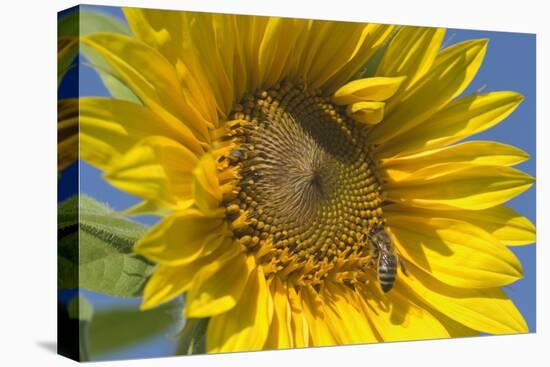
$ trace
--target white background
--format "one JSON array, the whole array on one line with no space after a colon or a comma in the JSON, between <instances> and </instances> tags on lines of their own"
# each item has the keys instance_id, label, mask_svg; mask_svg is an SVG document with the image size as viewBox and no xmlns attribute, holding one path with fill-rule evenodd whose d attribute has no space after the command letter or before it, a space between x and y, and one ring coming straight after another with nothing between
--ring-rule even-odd
<instances>
[{"instance_id":1,"label":"white background","mask_svg":"<svg viewBox=\"0 0 550 367\"><path fill-rule=\"evenodd\" d=\"M38 1L11 0L3 2L0 17L0 166L0 323L0 366L67 366L75 363L53 353L56 336L56 67L56 12L78 3L71 1ZM536 359L548 360L550 343L548 282L550 266L543 266L550 261L546 242L548 217L543 216L549 196L545 192L549 172L543 169L548 152L549 96L548 90L549 44L548 10L544 8L545 1L427 0L340 0L330 1L284 0L244 1L127 0L123 1L88 1L92 4L137 6L162 8L330 19L537 33L537 91L538 135L537 139L538 233L537 263L538 277L537 334L526 335L325 348L271 352L241 353L218 356L200 356L98 363L98 366L285 366L308 365L323 366L421 366L542 365Z\"/></svg>"}]
</instances>

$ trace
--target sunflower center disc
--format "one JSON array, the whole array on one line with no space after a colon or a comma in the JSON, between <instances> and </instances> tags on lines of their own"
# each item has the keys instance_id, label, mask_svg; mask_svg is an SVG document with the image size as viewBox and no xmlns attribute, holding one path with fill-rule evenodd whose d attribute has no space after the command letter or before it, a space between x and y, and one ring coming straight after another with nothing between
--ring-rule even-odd
<instances>
[{"instance_id":1,"label":"sunflower center disc","mask_svg":"<svg viewBox=\"0 0 550 367\"><path fill-rule=\"evenodd\" d=\"M334 266L335 261L368 257L370 249L366 242L366 234L373 225L382 221L380 186L371 149L363 143L365 128L352 120L317 92L288 84L246 98L236 107L229 135L236 139L238 148L230 151L229 158L241 177L236 187L238 192L235 198L224 202L232 219L245 213L247 225L234 230L235 235L244 245L260 254L262 262L270 265L268 270L285 275L298 274L297 281L320 279L329 269L321 271L319 263ZM309 274L299 271L310 267ZM358 270L366 264L357 262Z\"/></svg>"}]
</instances>

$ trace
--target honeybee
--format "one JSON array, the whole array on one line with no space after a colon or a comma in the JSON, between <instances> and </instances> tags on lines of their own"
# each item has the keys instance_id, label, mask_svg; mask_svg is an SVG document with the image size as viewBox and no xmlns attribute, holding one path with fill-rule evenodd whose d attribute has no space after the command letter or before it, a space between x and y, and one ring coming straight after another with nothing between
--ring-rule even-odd
<instances>
[{"instance_id":1,"label":"honeybee","mask_svg":"<svg viewBox=\"0 0 550 367\"><path fill-rule=\"evenodd\" d=\"M400 263L403 273L406 274L404 265L397 252L390 236L382 224L378 224L369 230L367 237L373 250L373 262L376 262L377 278L384 293L389 292L393 287L397 274L397 267Z\"/></svg>"}]
</instances>

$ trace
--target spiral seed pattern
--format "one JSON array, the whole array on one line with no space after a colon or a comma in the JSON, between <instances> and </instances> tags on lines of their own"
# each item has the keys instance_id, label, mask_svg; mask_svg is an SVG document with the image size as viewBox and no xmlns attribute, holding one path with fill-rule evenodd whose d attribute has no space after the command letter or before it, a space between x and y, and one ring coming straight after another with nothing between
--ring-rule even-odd
<instances>
[{"instance_id":1,"label":"spiral seed pattern","mask_svg":"<svg viewBox=\"0 0 550 367\"><path fill-rule=\"evenodd\" d=\"M297 284L309 283L318 284L327 276L340 277L343 281L356 282L367 265L371 250L366 241L366 235L371 227L383 221L382 202L382 190L371 148L362 142L367 128L353 121L318 91L308 90L302 86L286 83L247 97L236 108L231 120L227 123L222 138L236 143L222 158L226 167L236 168L240 177L233 193L225 197L224 204L236 238L251 251L256 253L257 259L264 264L266 272L292 279Z\"/></svg>"}]
</instances>

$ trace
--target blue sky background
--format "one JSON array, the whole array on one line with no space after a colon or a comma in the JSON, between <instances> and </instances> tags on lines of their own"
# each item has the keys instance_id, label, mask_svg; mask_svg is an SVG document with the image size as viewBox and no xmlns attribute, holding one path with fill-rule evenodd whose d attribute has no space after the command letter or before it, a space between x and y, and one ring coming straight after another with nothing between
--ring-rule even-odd
<instances>
[{"instance_id":1,"label":"blue sky background","mask_svg":"<svg viewBox=\"0 0 550 367\"><path fill-rule=\"evenodd\" d=\"M531 156L530 160L515 167L535 177L536 158L535 141L536 126L535 119L536 80L535 71L535 35L515 33L452 29L447 29L446 46L468 39L489 38L489 46L483 63L477 75L464 94L471 94L482 88L484 92L503 90L514 90L524 95L525 99L513 114L494 128L474 136L471 140L493 140L513 145L526 151ZM524 278L505 288L505 292L509 295L525 318L531 332L536 331L536 263L535 258L536 246L511 247L522 262L524 270ZM113 208L119 210L138 202L138 199L112 187L103 180L99 171L85 163L80 162L80 184L81 192L108 204ZM101 359L114 359L163 356L173 354L174 342L170 338L174 331L168 334L119 352L101 356ZM87 67L80 67L80 96L109 96L95 72ZM536 224L536 189L534 185L525 193L507 203ZM102 295L85 292L96 309L125 305L137 308L139 300L122 300ZM60 98L71 96L65 86L78 77L76 71L70 71L61 86L59 94ZM123 20L123 15L119 8L103 7L94 7L94 10L100 10ZM60 185L77 173L75 164L62 176ZM153 224L156 218L144 217L137 220L145 224ZM59 195L60 201L64 195Z\"/></svg>"}]
</instances>

